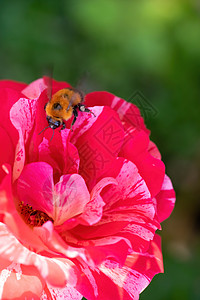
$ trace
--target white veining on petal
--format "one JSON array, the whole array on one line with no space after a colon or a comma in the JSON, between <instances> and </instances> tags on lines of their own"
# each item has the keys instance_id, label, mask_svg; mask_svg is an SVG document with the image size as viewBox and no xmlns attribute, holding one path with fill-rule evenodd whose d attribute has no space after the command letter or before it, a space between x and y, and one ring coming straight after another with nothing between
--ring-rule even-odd
<instances>
[{"instance_id":1,"label":"white veining on petal","mask_svg":"<svg viewBox=\"0 0 200 300\"><path fill-rule=\"evenodd\" d=\"M0 278L0 299L2 299L4 285L9 276L10 276L11 273L12 272L6 269L4 269L1 271Z\"/></svg>"},{"instance_id":2,"label":"white veining on petal","mask_svg":"<svg viewBox=\"0 0 200 300\"><path fill-rule=\"evenodd\" d=\"M20 280L22 275L22 272L20 264L16 263L13 262L13 263L6 268L11 271L15 270L14 271L16 272L16 276L17 280Z\"/></svg>"},{"instance_id":3,"label":"white veining on petal","mask_svg":"<svg viewBox=\"0 0 200 300\"><path fill-rule=\"evenodd\" d=\"M7 268L2 270L0 274L0 299L2 299L4 285L8 278L11 274L14 269L16 276L17 281L18 280L20 280L22 275L22 271L20 265L21 264L15 263L14 262L10 264Z\"/></svg>"},{"instance_id":4,"label":"white veining on petal","mask_svg":"<svg viewBox=\"0 0 200 300\"><path fill-rule=\"evenodd\" d=\"M10 119L14 127L15 127L19 134L19 138L15 153L15 159L13 169L13 180L16 180L19 176L22 170L24 164L25 158L25 149L24 145L26 142L32 129L34 124L36 111L37 99L32 99L20 98L12 107L10 111Z\"/></svg>"},{"instance_id":5,"label":"white veining on petal","mask_svg":"<svg viewBox=\"0 0 200 300\"><path fill-rule=\"evenodd\" d=\"M123 101L121 106L118 108L117 112L119 115L121 120L122 118L123 120L123 116L125 116L127 111L129 110L132 104L125 101Z\"/></svg>"},{"instance_id":6,"label":"white veining on petal","mask_svg":"<svg viewBox=\"0 0 200 300\"><path fill-rule=\"evenodd\" d=\"M95 107L91 107L91 111L95 114L96 117L95 117L91 114L81 113L83 114L79 117L78 117L76 122L74 126L74 132L77 134L72 134L71 142L74 144L75 144L78 138L79 137L90 128L91 128L93 124L97 121L98 118L101 114L104 108L104 106L93 106ZM84 121L87 120L87 122L84 123ZM82 125L84 124L84 126ZM89 108L90 110L90 107Z\"/></svg>"},{"instance_id":7,"label":"white veining on petal","mask_svg":"<svg viewBox=\"0 0 200 300\"><path fill-rule=\"evenodd\" d=\"M52 297L52 299L61 300L81 300L83 296L74 288L70 286L67 286L63 288L58 288L52 287L49 285L48 284L48 289ZM45 292L43 291L42 295L40 298L40 300L49 300L49 299Z\"/></svg>"},{"instance_id":8,"label":"white veining on petal","mask_svg":"<svg viewBox=\"0 0 200 300\"><path fill-rule=\"evenodd\" d=\"M29 85L22 90L22 93L27 97L31 99L38 97L45 88L47 88L47 87L43 79L41 78L39 79L38 79L29 84Z\"/></svg>"},{"instance_id":9,"label":"white veining on petal","mask_svg":"<svg viewBox=\"0 0 200 300\"><path fill-rule=\"evenodd\" d=\"M139 295L149 283L150 279L145 276L137 271L125 266L121 268L118 263L113 261L107 260L100 266L100 270L107 276L117 285L125 290L130 295L132 299L137 300L139 299ZM121 291L121 299L123 299L123 291Z\"/></svg>"},{"instance_id":10,"label":"white veining on petal","mask_svg":"<svg viewBox=\"0 0 200 300\"><path fill-rule=\"evenodd\" d=\"M114 108L118 103L121 99L119 97L115 96L114 97L111 104L111 108L114 109Z\"/></svg>"},{"instance_id":11,"label":"white veining on petal","mask_svg":"<svg viewBox=\"0 0 200 300\"><path fill-rule=\"evenodd\" d=\"M140 175L137 168L132 162L126 160L125 159L122 167L116 179L118 183L118 185L117 186L113 186L106 192L104 196L107 202L106 209L106 210L110 209L111 206L120 199L124 199L133 198L139 195L140 195L140 201L145 200L151 198L150 192L149 191L145 182ZM155 214L155 211L152 213Z\"/></svg>"},{"instance_id":12,"label":"white veining on petal","mask_svg":"<svg viewBox=\"0 0 200 300\"><path fill-rule=\"evenodd\" d=\"M170 178L166 175L165 175L163 183L161 190L173 190L173 188Z\"/></svg>"},{"instance_id":13,"label":"white veining on petal","mask_svg":"<svg viewBox=\"0 0 200 300\"><path fill-rule=\"evenodd\" d=\"M73 174L71 175L65 175L61 176L60 181L55 185L53 198L54 214L53 218L56 225L61 225L65 221L73 217L73 216L81 214L84 210L85 205L90 201L90 195L86 186L85 182L81 176L77 174Z\"/></svg>"},{"instance_id":14,"label":"white veining on petal","mask_svg":"<svg viewBox=\"0 0 200 300\"><path fill-rule=\"evenodd\" d=\"M93 288L95 297L99 296L98 295L98 287L95 279L87 265L86 264L83 266L81 266L81 268L84 273L88 279L91 284ZM98 272L99 272L98 269L94 269L93 272L94 270Z\"/></svg>"},{"instance_id":15,"label":"white veining on petal","mask_svg":"<svg viewBox=\"0 0 200 300\"><path fill-rule=\"evenodd\" d=\"M153 239L154 235L154 231L153 233L151 229L150 231L149 229L144 227L139 224L130 224L127 226L123 229L122 228L122 232L129 233L136 235L143 239L148 241Z\"/></svg>"}]
</instances>

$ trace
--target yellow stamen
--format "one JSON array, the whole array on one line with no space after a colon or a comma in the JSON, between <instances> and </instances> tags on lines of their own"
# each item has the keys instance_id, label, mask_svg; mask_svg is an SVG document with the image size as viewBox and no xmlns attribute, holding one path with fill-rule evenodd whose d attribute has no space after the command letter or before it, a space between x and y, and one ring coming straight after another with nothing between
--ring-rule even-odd
<instances>
[{"instance_id":1,"label":"yellow stamen","mask_svg":"<svg viewBox=\"0 0 200 300\"><path fill-rule=\"evenodd\" d=\"M19 203L18 210L21 215L23 219L30 227L41 226L46 222L50 220L51 221L53 222L53 219L46 214L45 212L38 210L33 209L31 205L27 204L25 205L23 201L22 201Z\"/></svg>"}]
</instances>

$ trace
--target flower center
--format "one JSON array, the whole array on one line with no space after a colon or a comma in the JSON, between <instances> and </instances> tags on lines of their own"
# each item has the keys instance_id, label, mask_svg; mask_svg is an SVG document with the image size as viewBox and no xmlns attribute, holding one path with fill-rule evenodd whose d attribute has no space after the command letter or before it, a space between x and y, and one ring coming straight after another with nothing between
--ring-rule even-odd
<instances>
[{"instance_id":1,"label":"flower center","mask_svg":"<svg viewBox=\"0 0 200 300\"><path fill-rule=\"evenodd\" d=\"M21 215L23 219L30 227L41 226L46 222L50 220L50 221L54 222L52 218L48 216L45 212L38 210L33 209L31 205L27 204L25 205L23 201L22 201L20 202L19 203L18 210Z\"/></svg>"}]
</instances>

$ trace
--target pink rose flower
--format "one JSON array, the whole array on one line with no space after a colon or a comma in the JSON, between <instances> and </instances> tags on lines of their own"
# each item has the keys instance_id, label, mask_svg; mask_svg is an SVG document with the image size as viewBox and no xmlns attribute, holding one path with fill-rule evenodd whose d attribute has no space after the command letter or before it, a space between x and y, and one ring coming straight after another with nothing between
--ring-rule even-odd
<instances>
[{"instance_id":1,"label":"pink rose flower","mask_svg":"<svg viewBox=\"0 0 200 300\"><path fill-rule=\"evenodd\" d=\"M72 132L70 126L72 119L66 122L66 128L60 132L57 128L51 141L52 129L48 129L39 134L47 125L44 106L47 101L47 85L43 79L39 79L29 85L11 81L0 81L1 112L0 127L1 152L0 185L0 299L82 299L83 296L89 300L98 299L138 299L141 292L147 287L154 275L163 271L163 265L160 238L154 231L161 228L160 223L171 214L175 201L175 194L170 180L165 173L165 168L158 150L149 137L150 132L146 128L138 108L132 104L107 92L95 92L85 95L85 104L96 116L80 111ZM64 82L53 81L53 93L70 85Z\"/></svg>"}]
</instances>

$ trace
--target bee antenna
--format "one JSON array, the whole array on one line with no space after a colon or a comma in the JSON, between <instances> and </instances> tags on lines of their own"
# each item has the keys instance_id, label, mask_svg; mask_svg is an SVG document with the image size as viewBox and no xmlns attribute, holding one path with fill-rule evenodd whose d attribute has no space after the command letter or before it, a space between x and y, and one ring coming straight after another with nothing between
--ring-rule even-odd
<instances>
[{"instance_id":1,"label":"bee antenna","mask_svg":"<svg viewBox=\"0 0 200 300\"><path fill-rule=\"evenodd\" d=\"M53 128L53 133L51 138L50 141L51 142L53 138L54 134L54 130Z\"/></svg>"},{"instance_id":2,"label":"bee antenna","mask_svg":"<svg viewBox=\"0 0 200 300\"><path fill-rule=\"evenodd\" d=\"M48 128L51 126L48 126L44 128L39 134L40 134Z\"/></svg>"}]
</instances>

